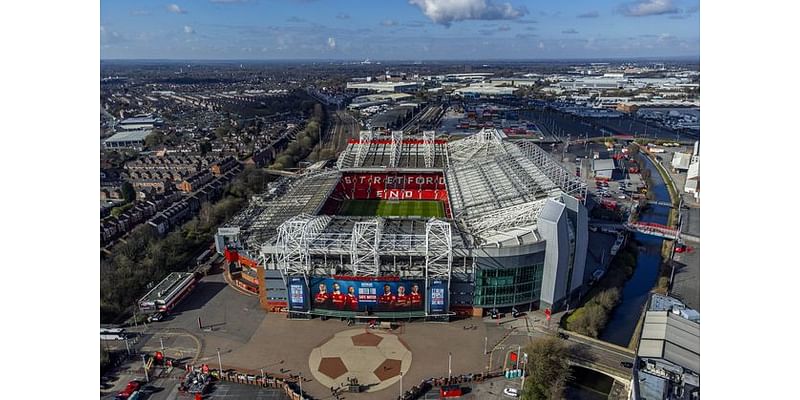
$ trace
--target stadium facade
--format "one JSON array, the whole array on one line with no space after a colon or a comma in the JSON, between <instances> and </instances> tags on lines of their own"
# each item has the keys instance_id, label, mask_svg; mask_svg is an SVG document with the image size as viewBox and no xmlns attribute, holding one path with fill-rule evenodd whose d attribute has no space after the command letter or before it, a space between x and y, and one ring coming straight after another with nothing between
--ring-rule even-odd
<instances>
[{"instance_id":1,"label":"stadium facade","mask_svg":"<svg viewBox=\"0 0 800 400\"><path fill-rule=\"evenodd\" d=\"M385 137L362 131L338 158L335 168L308 172L297 178L279 178L264 194L254 197L247 208L216 234L217 250L225 255L235 269L258 283L257 291L265 310L287 310L292 316L342 316L360 318L440 318L455 315L485 315L491 310L562 309L582 288L588 277L585 271L587 240L586 184L555 162L548 154L534 143L508 140L502 132L486 128L471 136L451 141L437 139L433 131L407 138L399 131Z\"/></svg>"}]
</instances>

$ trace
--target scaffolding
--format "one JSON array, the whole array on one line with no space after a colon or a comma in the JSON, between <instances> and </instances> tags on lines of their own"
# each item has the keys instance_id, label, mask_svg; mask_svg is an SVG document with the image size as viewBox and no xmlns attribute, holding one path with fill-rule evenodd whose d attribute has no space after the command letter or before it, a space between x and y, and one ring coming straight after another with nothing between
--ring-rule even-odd
<instances>
[{"instance_id":1,"label":"scaffolding","mask_svg":"<svg viewBox=\"0 0 800 400\"><path fill-rule=\"evenodd\" d=\"M426 282L430 279L443 279L448 280L448 286L451 274L452 262L452 233L451 226L448 222L432 218L426 223L425 230L425 276Z\"/></svg>"},{"instance_id":2,"label":"scaffolding","mask_svg":"<svg viewBox=\"0 0 800 400\"><path fill-rule=\"evenodd\" d=\"M276 262L279 269L282 270L285 276L307 275L310 270L308 244L318 235L322 232L331 220L331 216L313 216L306 214L300 214L289 219L278 227L277 246L279 250Z\"/></svg>"},{"instance_id":3,"label":"scaffolding","mask_svg":"<svg viewBox=\"0 0 800 400\"><path fill-rule=\"evenodd\" d=\"M397 168L398 166L403 147L403 130L391 130L390 156L390 168Z\"/></svg>"},{"instance_id":4,"label":"scaffolding","mask_svg":"<svg viewBox=\"0 0 800 400\"><path fill-rule=\"evenodd\" d=\"M369 221L361 221L354 224L351 240L350 251L353 275L358 276L378 276L380 271L380 252L379 252L383 222L383 218L376 218Z\"/></svg>"},{"instance_id":5,"label":"scaffolding","mask_svg":"<svg viewBox=\"0 0 800 400\"><path fill-rule=\"evenodd\" d=\"M435 140L436 132L433 130L423 131L423 149L425 164L425 168L431 168L434 166L435 146Z\"/></svg>"}]
</instances>

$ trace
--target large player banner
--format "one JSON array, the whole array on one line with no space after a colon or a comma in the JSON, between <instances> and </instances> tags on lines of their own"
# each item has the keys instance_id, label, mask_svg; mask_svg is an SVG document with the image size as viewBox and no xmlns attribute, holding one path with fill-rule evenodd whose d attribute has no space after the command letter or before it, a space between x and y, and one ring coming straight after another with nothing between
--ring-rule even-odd
<instances>
[{"instance_id":1,"label":"large player banner","mask_svg":"<svg viewBox=\"0 0 800 400\"><path fill-rule=\"evenodd\" d=\"M435 314L447 312L448 296L448 288L447 281L443 280L433 280L430 282L429 303L429 314Z\"/></svg>"},{"instance_id":2,"label":"large player banner","mask_svg":"<svg viewBox=\"0 0 800 400\"><path fill-rule=\"evenodd\" d=\"M333 277L320 277L311 279L311 286L312 308L346 311L374 311L379 312L424 311L423 297L425 292L424 280L397 280L347 279L355 277L345 277L341 279Z\"/></svg>"},{"instance_id":3,"label":"large player banner","mask_svg":"<svg viewBox=\"0 0 800 400\"><path fill-rule=\"evenodd\" d=\"M292 311L308 311L309 307L308 302L308 292L306 288L304 277L289 277L288 282L288 297L289 309Z\"/></svg>"}]
</instances>

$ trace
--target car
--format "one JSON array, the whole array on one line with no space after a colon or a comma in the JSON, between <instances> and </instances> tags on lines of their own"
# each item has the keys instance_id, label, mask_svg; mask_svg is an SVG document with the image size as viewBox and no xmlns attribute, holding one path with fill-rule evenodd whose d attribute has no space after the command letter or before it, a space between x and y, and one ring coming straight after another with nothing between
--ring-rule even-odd
<instances>
[{"instance_id":1,"label":"car","mask_svg":"<svg viewBox=\"0 0 800 400\"><path fill-rule=\"evenodd\" d=\"M124 389L117 394L116 399L128 399L133 393L138 391L141 387L141 383L135 380L129 382Z\"/></svg>"},{"instance_id":2,"label":"car","mask_svg":"<svg viewBox=\"0 0 800 400\"><path fill-rule=\"evenodd\" d=\"M566 340L570 337L568 335L562 332L559 332L558 335L559 338L565 340Z\"/></svg>"},{"instance_id":3,"label":"car","mask_svg":"<svg viewBox=\"0 0 800 400\"><path fill-rule=\"evenodd\" d=\"M623 362L620 362L620 365L625 368L631 368L633 367L633 363L625 361L621 361Z\"/></svg>"},{"instance_id":4,"label":"car","mask_svg":"<svg viewBox=\"0 0 800 400\"><path fill-rule=\"evenodd\" d=\"M504 395L515 398L519 397L519 391L517 388L513 388L507 387L505 389L504 387L503 393Z\"/></svg>"},{"instance_id":5,"label":"car","mask_svg":"<svg viewBox=\"0 0 800 400\"><path fill-rule=\"evenodd\" d=\"M463 395L463 392L460 386L456 385L451 385L447 386L440 387L440 397L442 398L459 397Z\"/></svg>"},{"instance_id":6,"label":"car","mask_svg":"<svg viewBox=\"0 0 800 400\"><path fill-rule=\"evenodd\" d=\"M164 314L160 312L156 312L158 313L153 314L148 317L148 322L156 322L160 321L164 318Z\"/></svg>"}]
</instances>

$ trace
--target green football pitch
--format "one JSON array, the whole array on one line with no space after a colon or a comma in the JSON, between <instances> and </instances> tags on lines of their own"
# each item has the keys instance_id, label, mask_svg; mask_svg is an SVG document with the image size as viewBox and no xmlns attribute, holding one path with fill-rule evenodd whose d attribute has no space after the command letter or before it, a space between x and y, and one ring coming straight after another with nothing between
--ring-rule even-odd
<instances>
[{"instance_id":1,"label":"green football pitch","mask_svg":"<svg viewBox=\"0 0 800 400\"><path fill-rule=\"evenodd\" d=\"M444 217L444 212L443 203L439 201L425 200L398 200L394 201L384 200L345 200L340 209L338 214L346 216L399 216Z\"/></svg>"}]
</instances>

